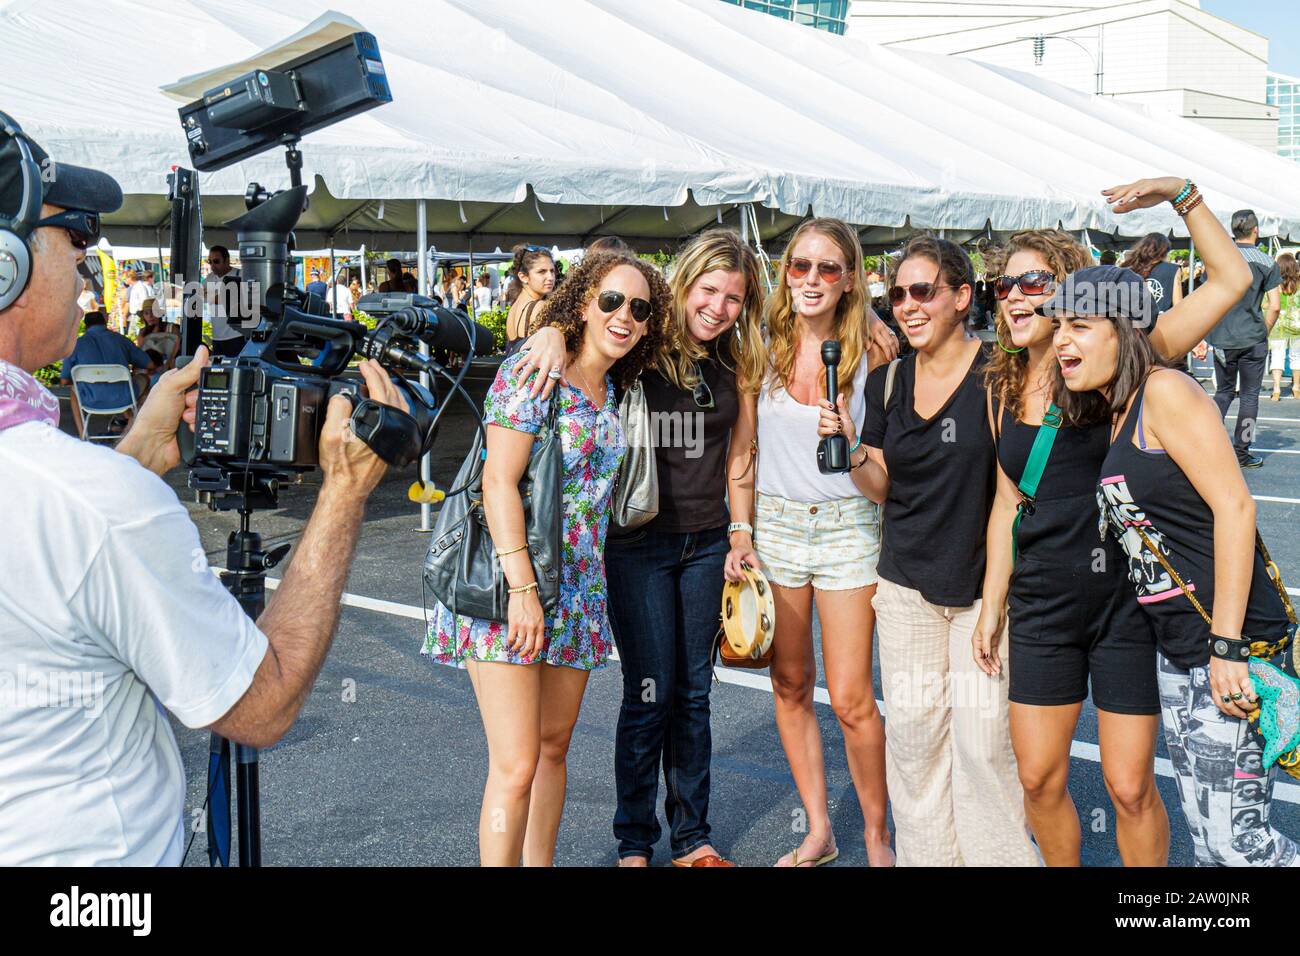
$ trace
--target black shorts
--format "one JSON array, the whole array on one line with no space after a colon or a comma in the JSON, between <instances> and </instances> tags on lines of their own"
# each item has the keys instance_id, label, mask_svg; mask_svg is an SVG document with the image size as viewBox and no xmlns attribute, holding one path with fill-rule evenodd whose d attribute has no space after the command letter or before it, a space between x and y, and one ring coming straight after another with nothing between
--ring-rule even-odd
<instances>
[{"instance_id":1,"label":"black shorts","mask_svg":"<svg viewBox=\"0 0 1300 956\"><path fill-rule=\"evenodd\" d=\"M1111 562L1108 571L1096 572L1089 566L1077 567L1020 559L1014 571L1009 598L1009 700L1016 703L1045 706L1073 704L1087 699L1090 679L1093 702L1098 709L1120 714L1151 715L1160 713L1156 673L1156 637L1122 569Z\"/></svg>"}]
</instances>

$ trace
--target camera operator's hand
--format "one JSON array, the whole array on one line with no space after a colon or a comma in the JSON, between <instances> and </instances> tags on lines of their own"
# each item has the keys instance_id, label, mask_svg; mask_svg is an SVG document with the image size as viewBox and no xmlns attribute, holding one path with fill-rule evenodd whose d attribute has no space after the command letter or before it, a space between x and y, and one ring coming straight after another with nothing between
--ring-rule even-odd
<instances>
[{"instance_id":1,"label":"camera operator's hand","mask_svg":"<svg viewBox=\"0 0 1300 956\"><path fill-rule=\"evenodd\" d=\"M320 439L319 459L326 486L345 490L363 497L368 495L378 484L388 467L351 429L352 406L346 397L337 394L330 401ZM390 379L387 372L374 360L363 360L359 366L369 397L376 401L405 411L409 411L405 398Z\"/></svg>"},{"instance_id":2,"label":"camera operator's hand","mask_svg":"<svg viewBox=\"0 0 1300 956\"><path fill-rule=\"evenodd\" d=\"M192 429L194 424L198 382L202 369L209 365L209 354L206 346L200 346L191 361L183 367L170 370L161 377L139 409L130 428L115 449L134 458L160 477L180 462L180 452L176 435L182 420Z\"/></svg>"}]
</instances>

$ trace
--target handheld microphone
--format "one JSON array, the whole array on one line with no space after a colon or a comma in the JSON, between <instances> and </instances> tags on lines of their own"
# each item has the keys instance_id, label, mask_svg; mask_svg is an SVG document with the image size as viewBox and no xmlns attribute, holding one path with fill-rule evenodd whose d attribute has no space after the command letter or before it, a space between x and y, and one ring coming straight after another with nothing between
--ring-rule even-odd
<instances>
[{"instance_id":1,"label":"handheld microphone","mask_svg":"<svg viewBox=\"0 0 1300 956\"><path fill-rule=\"evenodd\" d=\"M822 437L818 445L817 456L819 471L824 474L844 473L850 471L849 452L846 438L843 433ZM838 382L837 369L841 354L840 342L832 339L823 342L821 350L822 359L826 369L826 399L835 406L838 396Z\"/></svg>"}]
</instances>

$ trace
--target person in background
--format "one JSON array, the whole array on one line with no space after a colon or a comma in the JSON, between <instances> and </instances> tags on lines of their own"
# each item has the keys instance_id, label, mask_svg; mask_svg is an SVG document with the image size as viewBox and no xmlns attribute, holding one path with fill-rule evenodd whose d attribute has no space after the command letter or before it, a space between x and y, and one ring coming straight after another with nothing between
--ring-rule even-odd
<instances>
[{"instance_id":1,"label":"person in background","mask_svg":"<svg viewBox=\"0 0 1300 956\"><path fill-rule=\"evenodd\" d=\"M635 254L627 243L619 237L614 235L599 237L591 242L584 250L586 254L592 254L604 252L611 252L635 258Z\"/></svg>"},{"instance_id":2,"label":"person in background","mask_svg":"<svg viewBox=\"0 0 1300 956\"><path fill-rule=\"evenodd\" d=\"M1127 252L1122 267L1131 269L1146 280L1148 288L1156 305L1157 316L1169 311L1184 298L1183 287L1179 280L1180 270L1178 266L1166 260L1171 247L1168 237L1162 233L1154 232L1145 236Z\"/></svg>"},{"instance_id":3,"label":"person in background","mask_svg":"<svg viewBox=\"0 0 1300 956\"><path fill-rule=\"evenodd\" d=\"M1109 249L1102 252L1099 260L1101 265L1116 265L1118 261L1118 254L1113 250Z\"/></svg>"},{"instance_id":4,"label":"person in background","mask_svg":"<svg viewBox=\"0 0 1300 956\"><path fill-rule=\"evenodd\" d=\"M386 260L387 280L379 285L378 292L383 293L402 293L415 290L407 288L407 275L400 260L394 257Z\"/></svg>"},{"instance_id":5,"label":"person in background","mask_svg":"<svg viewBox=\"0 0 1300 956\"><path fill-rule=\"evenodd\" d=\"M307 285L305 290L308 294L313 295L321 299L325 298L328 292L328 287L321 277L321 273L319 269L313 269L311 272L311 280Z\"/></svg>"},{"instance_id":6,"label":"person in background","mask_svg":"<svg viewBox=\"0 0 1300 956\"><path fill-rule=\"evenodd\" d=\"M1290 253L1284 253L1276 259L1281 279L1280 290L1279 314L1270 331L1269 337L1271 374L1273 383L1272 401L1281 401L1281 380L1288 357L1290 361L1292 398L1300 399L1300 268L1294 255Z\"/></svg>"},{"instance_id":7,"label":"person in background","mask_svg":"<svg viewBox=\"0 0 1300 956\"><path fill-rule=\"evenodd\" d=\"M353 278L348 287L350 296L354 305L363 295L361 284L359 278Z\"/></svg>"},{"instance_id":8,"label":"person in background","mask_svg":"<svg viewBox=\"0 0 1300 956\"><path fill-rule=\"evenodd\" d=\"M1240 251L1250 268L1253 280L1248 290L1205 339L1214 350L1214 362L1217 386L1215 401L1224 417L1235 398L1240 397L1234 434L1234 446L1239 464L1244 468L1258 468L1264 459L1249 452L1257 426L1260 391L1268 352L1268 336L1279 315L1281 274L1278 264L1268 255L1257 248L1259 229L1257 217L1252 210L1244 209L1234 213L1231 220L1232 233Z\"/></svg>"},{"instance_id":9,"label":"person in background","mask_svg":"<svg viewBox=\"0 0 1300 956\"><path fill-rule=\"evenodd\" d=\"M506 323L506 355L510 355L519 349L529 333L529 328L533 314L539 303L550 295L556 284L556 274L555 263L550 250L543 247L519 243L512 250L514 257L510 266L511 284L517 291L512 301Z\"/></svg>"},{"instance_id":10,"label":"person in background","mask_svg":"<svg viewBox=\"0 0 1300 956\"><path fill-rule=\"evenodd\" d=\"M211 324L214 354L227 357L235 357L240 353L245 343L238 316L240 297L240 274L231 267L229 250L223 245L215 245L209 248L208 263L211 269L205 281L205 295L209 320ZM231 313L236 316L232 322Z\"/></svg>"},{"instance_id":11,"label":"person in background","mask_svg":"<svg viewBox=\"0 0 1300 956\"><path fill-rule=\"evenodd\" d=\"M131 291L137 281L136 272L132 269L122 269L119 274L121 285L115 298L112 330L125 334L129 329L131 324L129 311L130 305Z\"/></svg>"},{"instance_id":12,"label":"person in background","mask_svg":"<svg viewBox=\"0 0 1300 956\"><path fill-rule=\"evenodd\" d=\"M80 365L119 365L127 367L132 373L144 373L142 381L147 388L147 373L154 371L157 366L145 352L123 335L106 327L106 315L101 312L93 312L84 316L85 332L78 338L72 354L62 361L61 380L65 386L73 386L72 370ZM139 400L143 398L143 388L124 382L84 383L70 389L69 393L74 419L80 423L80 404L85 403L95 407L111 407L129 405L133 397ZM123 417L129 422L133 414L128 410Z\"/></svg>"},{"instance_id":13,"label":"person in background","mask_svg":"<svg viewBox=\"0 0 1300 956\"><path fill-rule=\"evenodd\" d=\"M492 291L490 285L490 278L486 271L478 276L474 293L474 308L475 314L481 314L491 310L492 300Z\"/></svg>"},{"instance_id":14,"label":"person in background","mask_svg":"<svg viewBox=\"0 0 1300 956\"><path fill-rule=\"evenodd\" d=\"M340 269L337 274L335 283L330 292L328 303L334 316L343 319L351 319L354 302L352 294L349 288L346 270Z\"/></svg>"}]
</instances>

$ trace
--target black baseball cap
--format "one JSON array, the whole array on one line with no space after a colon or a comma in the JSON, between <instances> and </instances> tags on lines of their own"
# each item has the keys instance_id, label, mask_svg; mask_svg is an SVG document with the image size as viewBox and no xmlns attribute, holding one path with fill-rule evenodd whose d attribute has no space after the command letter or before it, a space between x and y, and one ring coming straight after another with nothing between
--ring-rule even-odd
<instances>
[{"instance_id":1,"label":"black baseball cap","mask_svg":"<svg viewBox=\"0 0 1300 956\"><path fill-rule=\"evenodd\" d=\"M28 136L23 136L39 169L44 202L66 209L97 213L112 213L121 207L124 198L120 186L111 176L100 171L51 160L47 152ZM21 151L13 136L3 136L0 140L0 214L13 216L17 211L22 201L23 177L20 163Z\"/></svg>"},{"instance_id":2,"label":"black baseball cap","mask_svg":"<svg viewBox=\"0 0 1300 956\"><path fill-rule=\"evenodd\" d=\"M1083 268L1069 275L1058 286L1051 298L1036 310L1039 314L1050 317L1068 315L1128 319L1134 326L1143 327L1153 322L1156 316L1156 302L1150 292L1145 279L1133 270L1117 266L1110 265Z\"/></svg>"}]
</instances>

